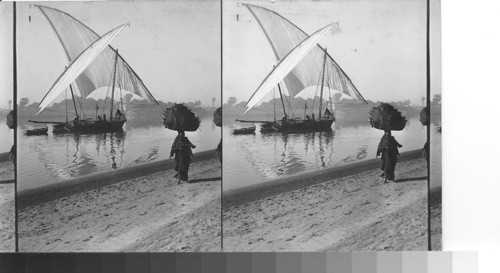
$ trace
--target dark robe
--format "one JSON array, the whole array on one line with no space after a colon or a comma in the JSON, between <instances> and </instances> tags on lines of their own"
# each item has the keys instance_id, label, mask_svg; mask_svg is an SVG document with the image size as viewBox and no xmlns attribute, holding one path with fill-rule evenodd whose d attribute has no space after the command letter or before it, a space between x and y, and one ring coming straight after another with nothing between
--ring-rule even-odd
<instances>
[{"instance_id":1,"label":"dark robe","mask_svg":"<svg viewBox=\"0 0 500 273\"><path fill-rule=\"evenodd\" d=\"M15 126L16 118L16 112L13 110L11 110L7 116L6 122L7 126L11 129L13 129L17 126ZM16 150L14 145L12 145L9 155L10 159L13 161L17 160L16 159Z\"/></svg>"},{"instance_id":2,"label":"dark robe","mask_svg":"<svg viewBox=\"0 0 500 273\"><path fill-rule=\"evenodd\" d=\"M219 160L221 164L222 162L222 140L221 140L217 147L216 152L216 156Z\"/></svg>"},{"instance_id":3,"label":"dark robe","mask_svg":"<svg viewBox=\"0 0 500 273\"><path fill-rule=\"evenodd\" d=\"M188 181L188 173L190 164L192 160L192 149L194 146L189 140L188 138L179 134L174 141L171 150L170 156L174 156L176 164L174 170L177 171L178 175L177 177L182 181Z\"/></svg>"},{"instance_id":4,"label":"dark robe","mask_svg":"<svg viewBox=\"0 0 500 273\"><path fill-rule=\"evenodd\" d=\"M382 163L381 170L385 171L384 172L383 176L389 180L394 181L395 177L394 173L398 158L399 152L398 148L403 146L397 142L394 137L389 135L386 132L380 141L377 151L377 156L381 155Z\"/></svg>"},{"instance_id":5,"label":"dark robe","mask_svg":"<svg viewBox=\"0 0 500 273\"><path fill-rule=\"evenodd\" d=\"M426 160L428 164L429 162L429 142L427 141L424 146L422 150L422 155Z\"/></svg>"},{"instance_id":6,"label":"dark robe","mask_svg":"<svg viewBox=\"0 0 500 273\"><path fill-rule=\"evenodd\" d=\"M12 145L9 155L9 157L13 163L14 162L16 161L16 150L14 145Z\"/></svg>"}]
</instances>

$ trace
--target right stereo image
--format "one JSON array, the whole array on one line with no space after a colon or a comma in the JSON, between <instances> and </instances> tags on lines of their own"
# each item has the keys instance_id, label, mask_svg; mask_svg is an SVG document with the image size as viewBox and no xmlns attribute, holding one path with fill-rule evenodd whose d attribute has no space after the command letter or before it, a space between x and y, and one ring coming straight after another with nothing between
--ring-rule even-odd
<instances>
[{"instance_id":1,"label":"right stereo image","mask_svg":"<svg viewBox=\"0 0 500 273\"><path fill-rule=\"evenodd\" d=\"M222 11L223 85L222 104L223 122L222 143L223 149L222 234L224 251L396 251L441 250L441 116L440 1L409 0L397 1L382 0L378 1L244 1L223 1Z\"/></svg>"}]
</instances>

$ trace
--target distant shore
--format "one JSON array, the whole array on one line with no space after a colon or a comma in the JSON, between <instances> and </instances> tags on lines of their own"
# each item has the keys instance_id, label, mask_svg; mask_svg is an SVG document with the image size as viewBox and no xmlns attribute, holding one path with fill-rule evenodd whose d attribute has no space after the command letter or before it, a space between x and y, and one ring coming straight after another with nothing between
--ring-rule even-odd
<instances>
[{"instance_id":1,"label":"distant shore","mask_svg":"<svg viewBox=\"0 0 500 273\"><path fill-rule=\"evenodd\" d=\"M86 177L80 180L28 191L20 192L19 229L19 250L33 252L56 251L65 252L81 251L85 252L104 251L220 251L220 216L221 164L215 159L213 150L195 154L189 171L190 181L177 185L172 160L166 160L102 175Z\"/></svg>"},{"instance_id":2,"label":"distant shore","mask_svg":"<svg viewBox=\"0 0 500 273\"><path fill-rule=\"evenodd\" d=\"M15 195L14 172L14 164L9 160L8 153L0 154L0 252L15 252L15 205L14 201Z\"/></svg>"},{"instance_id":3,"label":"distant shore","mask_svg":"<svg viewBox=\"0 0 500 273\"><path fill-rule=\"evenodd\" d=\"M396 182L386 183L380 176L380 160L361 162L340 168L305 174L245 188L224 192L223 208L224 222L224 247L226 251L326 251L427 250L427 163L416 151L403 154L396 168ZM434 202L433 221L433 249L440 249L440 214L441 206L440 201Z\"/></svg>"}]
</instances>

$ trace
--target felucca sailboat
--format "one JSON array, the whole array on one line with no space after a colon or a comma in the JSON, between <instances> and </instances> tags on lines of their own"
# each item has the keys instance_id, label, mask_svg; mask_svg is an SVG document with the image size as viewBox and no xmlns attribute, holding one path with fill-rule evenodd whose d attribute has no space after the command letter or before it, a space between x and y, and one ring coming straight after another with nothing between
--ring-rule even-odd
<instances>
[{"instance_id":1,"label":"felucca sailboat","mask_svg":"<svg viewBox=\"0 0 500 273\"><path fill-rule=\"evenodd\" d=\"M158 103L135 72L115 49L108 44L127 25L122 25L109 32L101 37L85 25L70 15L57 9L36 5L47 20L63 48L69 64L65 70L52 86L40 103L37 115L45 109L61 94L69 91L73 102L75 117L65 122L30 120L35 123L51 123L55 124L53 132L96 133L121 131L126 119L123 103L123 93L132 94L133 98L144 99L150 102ZM104 97L104 105L86 105L86 98L100 98ZM92 114L89 114L90 108L92 108Z\"/></svg>"},{"instance_id":2,"label":"felucca sailboat","mask_svg":"<svg viewBox=\"0 0 500 273\"><path fill-rule=\"evenodd\" d=\"M279 132L286 133L328 131L332 130L331 126L335 120L331 97L331 92L339 92L366 103L362 96L345 73L324 48L318 45L319 40L329 32L334 25L329 25L319 30L310 36L295 25L277 13L268 9L252 5L244 4L254 16L269 42L278 63L263 81L246 104L247 112L258 104L266 95L277 87L283 109L283 118L272 122L263 122L261 132ZM316 87L315 97L319 92L319 107L316 118L314 114L314 104L310 109L310 115L306 114L307 107L304 111L304 117L295 117L293 111L287 113L285 103L291 104L284 97L285 90L292 99L308 91L312 87ZM324 104L326 91L328 93L329 103Z\"/></svg>"}]
</instances>

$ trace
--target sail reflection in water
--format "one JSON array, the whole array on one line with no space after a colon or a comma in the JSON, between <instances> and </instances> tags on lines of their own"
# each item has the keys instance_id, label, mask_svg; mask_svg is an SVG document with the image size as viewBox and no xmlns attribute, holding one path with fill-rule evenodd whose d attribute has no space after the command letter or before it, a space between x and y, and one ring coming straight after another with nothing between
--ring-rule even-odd
<instances>
[{"instance_id":1,"label":"sail reflection in water","mask_svg":"<svg viewBox=\"0 0 500 273\"><path fill-rule=\"evenodd\" d=\"M177 133L164 128L160 123L149 124L131 121L126 124L123 132L92 134L50 134L46 136L37 136L29 137L19 134L18 189L23 190L38 187L88 175L137 165L158 160L169 158L170 147ZM214 126L211 119L202 119L200 130L187 134L191 141L197 145L196 153L215 149L220 139L220 128ZM24 128L21 123L19 130Z\"/></svg>"},{"instance_id":2,"label":"sail reflection in water","mask_svg":"<svg viewBox=\"0 0 500 273\"><path fill-rule=\"evenodd\" d=\"M381 136L380 131L374 130L366 121L364 125L338 126L333 125L334 131L291 134L274 133L270 134L263 134L257 131L255 135L233 136L228 125L224 130L224 147L226 156L223 163L224 169L224 189L226 190L259 183L278 178L285 177L304 172L320 170L331 167L349 164L357 161L375 158L377 146ZM421 149L425 142L426 129L418 121L418 119L412 118L408 123L407 129L400 132L395 132L394 136L405 146L400 150L402 152Z\"/></svg>"}]
</instances>

